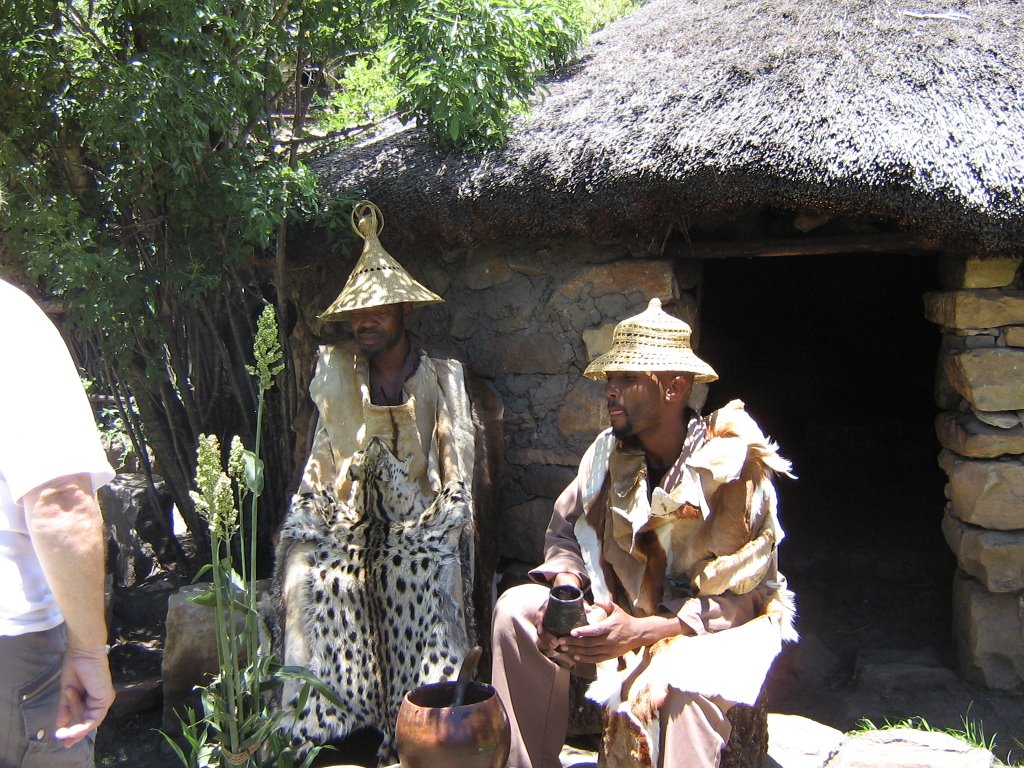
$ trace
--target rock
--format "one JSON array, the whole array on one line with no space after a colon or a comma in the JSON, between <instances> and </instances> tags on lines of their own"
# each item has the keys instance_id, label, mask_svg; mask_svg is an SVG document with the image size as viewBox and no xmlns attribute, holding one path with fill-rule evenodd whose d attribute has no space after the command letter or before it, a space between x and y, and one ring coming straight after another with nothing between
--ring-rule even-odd
<instances>
[{"instance_id":1,"label":"rock","mask_svg":"<svg viewBox=\"0 0 1024 768\"><path fill-rule=\"evenodd\" d=\"M992 768L996 760L990 751L971 746L947 733L898 728L849 734L834 757L825 764L826 768L913 768L919 766L933 768Z\"/></svg>"},{"instance_id":2,"label":"rock","mask_svg":"<svg viewBox=\"0 0 1024 768\"><path fill-rule=\"evenodd\" d=\"M164 708L163 729L175 735L182 731L176 715L184 715L185 707L198 708L198 696L194 689L198 685L207 685L218 670L217 646L211 609L197 605L189 600L208 590L210 585L205 583L185 586L169 597L166 622L166 635L162 665Z\"/></svg>"},{"instance_id":3,"label":"rock","mask_svg":"<svg viewBox=\"0 0 1024 768\"><path fill-rule=\"evenodd\" d=\"M1020 256L981 259L961 256L944 252L939 261L939 274L944 287L957 289L998 288L1011 285L1022 260Z\"/></svg>"},{"instance_id":4,"label":"rock","mask_svg":"<svg viewBox=\"0 0 1024 768\"><path fill-rule=\"evenodd\" d=\"M582 334L584 346L586 350L586 358L588 362L592 361L607 351L611 347L613 336L614 328L617 322L608 322L597 328L585 329Z\"/></svg>"},{"instance_id":5,"label":"rock","mask_svg":"<svg viewBox=\"0 0 1024 768\"><path fill-rule=\"evenodd\" d=\"M482 376L489 377L511 374L563 374L573 365L573 350L570 342L553 334L538 334L534 332L526 331L503 335L499 346L490 341L473 337L469 345L475 371Z\"/></svg>"},{"instance_id":6,"label":"rock","mask_svg":"<svg viewBox=\"0 0 1024 768\"><path fill-rule=\"evenodd\" d=\"M536 496L554 500L572 481L576 474L575 470L566 467L545 465L539 465L528 468L518 482L522 491L529 496Z\"/></svg>"},{"instance_id":7,"label":"rock","mask_svg":"<svg viewBox=\"0 0 1024 768\"><path fill-rule=\"evenodd\" d=\"M1003 345L1010 347L1024 347L1024 326L1015 325L1017 326L1008 326L1000 329L1000 339Z\"/></svg>"},{"instance_id":8,"label":"rock","mask_svg":"<svg viewBox=\"0 0 1024 768\"><path fill-rule=\"evenodd\" d=\"M1024 463L1017 460L987 460L965 459L947 450L940 452L939 463L949 478L946 494L951 503L951 513L962 521L985 528L999 530L1011 530L1024 528Z\"/></svg>"},{"instance_id":9,"label":"rock","mask_svg":"<svg viewBox=\"0 0 1024 768\"><path fill-rule=\"evenodd\" d=\"M952 411L944 411L936 417L936 434L942 446L965 457L974 458L993 458L1007 454L1024 454L1024 427L1019 424L1008 428L998 428L984 423L970 413L960 413Z\"/></svg>"},{"instance_id":10,"label":"rock","mask_svg":"<svg viewBox=\"0 0 1024 768\"><path fill-rule=\"evenodd\" d=\"M574 472L578 466L581 456L577 454L570 454L559 450L537 448L510 449L506 455L508 462L514 465L529 466L535 464L572 467Z\"/></svg>"},{"instance_id":11,"label":"rock","mask_svg":"<svg viewBox=\"0 0 1024 768\"><path fill-rule=\"evenodd\" d=\"M193 603L191 599L210 589L208 582L184 586L168 598L166 634L162 664L163 696L163 729L174 736L180 734L181 728L175 713L183 713L187 705L199 710L199 697L194 688L209 683L219 669L213 609ZM271 590L270 578L256 583L262 600Z\"/></svg>"},{"instance_id":12,"label":"rock","mask_svg":"<svg viewBox=\"0 0 1024 768\"><path fill-rule=\"evenodd\" d=\"M974 407L983 411L1010 411L1024 408L1024 349L1009 348L951 350L943 355L942 362L950 383L958 393Z\"/></svg>"},{"instance_id":13,"label":"rock","mask_svg":"<svg viewBox=\"0 0 1024 768\"><path fill-rule=\"evenodd\" d=\"M971 408L972 412L977 419L983 423L1001 429L1011 429L1015 427L1020 426L1021 422L1017 411L1008 411L988 412Z\"/></svg>"},{"instance_id":14,"label":"rock","mask_svg":"<svg viewBox=\"0 0 1024 768\"><path fill-rule=\"evenodd\" d=\"M767 718L769 735L768 756L764 764L765 768L821 768L835 754L846 739L845 735L840 731L807 718L795 715L769 713Z\"/></svg>"},{"instance_id":15,"label":"rock","mask_svg":"<svg viewBox=\"0 0 1024 768\"><path fill-rule=\"evenodd\" d=\"M799 642L785 644L771 669L768 680L768 688L772 699L777 693L780 698L784 697L787 690L824 687L840 668L842 663L838 656L830 650L816 633L802 633Z\"/></svg>"},{"instance_id":16,"label":"rock","mask_svg":"<svg viewBox=\"0 0 1024 768\"><path fill-rule=\"evenodd\" d=\"M582 294L597 297L613 294L621 295L626 287L641 294L636 298L644 305L636 311L642 311L650 298L660 298L666 304L679 297L679 290L675 280L671 261L631 260L584 267L552 297L550 305L554 308L567 303L574 303Z\"/></svg>"},{"instance_id":17,"label":"rock","mask_svg":"<svg viewBox=\"0 0 1024 768\"><path fill-rule=\"evenodd\" d=\"M543 498L537 498L504 510L501 515L498 534L498 552L501 557L533 563L543 562L544 535L552 513L552 500Z\"/></svg>"},{"instance_id":18,"label":"rock","mask_svg":"<svg viewBox=\"0 0 1024 768\"><path fill-rule=\"evenodd\" d=\"M967 679L995 689L1014 690L1024 688L1024 643L1020 642L1024 634L1024 594L992 594L979 583L959 569L954 577L953 592L953 632L958 662L962 672Z\"/></svg>"},{"instance_id":19,"label":"rock","mask_svg":"<svg viewBox=\"0 0 1024 768\"><path fill-rule=\"evenodd\" d=\"M513 278L513 271L505 258L495 254L485 254L469 260L461 276L467 287L473 290L484 290L504 283Z\"/></svg>"},{"instance_id":20,"label":"rock","mask_svg":"<svg viewBox=\"0 0 1024 768\"><path fill-rule=\"evenodd\" d=\"M607 410L604 399L600 394L601 388L594 382L584 377L580 377L575 385L565 397L557 412L558 431L567 438L576 435L587 435L590 439L608 426Z\"/></svg>"},{"instance_id":21,"label":"rock","mask_svg":"<svg viewBox=\"0 0 1024 768\"><path fill-rule=\"evenodd\" d=\"M929 321L950 329L982 329L1013 325L1024 324L1024 292L995 289L982 289L926 293L924 297L925 315Z\"/></svg>"},{"instance_id":22,"label":"rock","mask_svg":"<svg viewBox=\"0 0 1024 768\"><path fill-rule=\"evenodd\" d=\"M956 675L943 665L934 649L925 648L916 650L888 649L859 649L855 663L854 684L856 689L884 692L904 690L943 690L955 685L957 681Z\"/></svg>"},{"instance_id":23,"label":"rock","mask_svg":"<svg viewBox=\"0 0 1024 768\"><path fill-rule=\"evenodd\" d=\"M125 684L116 686L115 693L115 700L108 713L108 718L120 719L153 709L161 703L162 697L162 680L156 679Z\"/></svg>"},{"instance_id":24,"label":"rock","mask_svg":"<svg viewBox=\"0 0 1024 768\"><path fill-rule=\"evenodd\" d=\"M966 524L947 512L942 523L942 530L947 542L957 558L959 567L979 581L991 593L1007 593L1024 591L1024 531L995 531Z\"/></svg>"},{"instance_id":25,"label":"rock","mask_svg":"<svg viewBox=\"0 0 1024 768\"><path fill-rule=\"evenodd\" d=\"M156 478L152 490L144 475L122 474L98 490L97 496L102 513L108 541L108 560L112 561L111 570L118 586L131 587L148 577L161 562L171 563L174 555L167 549L172 529L170 496L162 479Z\"/></svg>"}]
</instances>

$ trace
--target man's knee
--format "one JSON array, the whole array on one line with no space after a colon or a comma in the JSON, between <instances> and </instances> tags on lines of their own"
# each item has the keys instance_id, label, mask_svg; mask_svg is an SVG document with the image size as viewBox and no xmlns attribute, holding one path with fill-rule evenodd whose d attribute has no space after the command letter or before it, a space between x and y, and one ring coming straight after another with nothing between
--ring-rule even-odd
<instances>
[{"instance_id":1,"label":"man's knee","mask_svg":"<svg viewBox=\"0 0 1024 768\"><path fill-rule=\"evenodd\" d=\"M548 590L545 586L536 584L524 584L507 589L497 600L493 613L493 623L494 633L496 637L524 623L533 625L541 607L547 598Z\"/></svg>"}]
</instances>

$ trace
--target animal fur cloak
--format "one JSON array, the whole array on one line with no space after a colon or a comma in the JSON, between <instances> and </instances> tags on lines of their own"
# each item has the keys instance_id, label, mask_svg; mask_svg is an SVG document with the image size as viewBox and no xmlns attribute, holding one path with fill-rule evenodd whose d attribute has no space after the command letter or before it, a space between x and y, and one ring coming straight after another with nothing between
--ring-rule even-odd
<instances>
[{"instance_id":1,"label":"animal fur cloak","mask_svg":"<svg viewBox=\"0 0 1024 768\"><path fill-rule=\"evenodd\" d=\"M784 534L777 520L777 498L771 478L776 473L790 475L790 466L745 411L742 402L734 400L705 420L693 419L681 456L648 503L645 484L635 480L643 475L643 453L620 450L611 432L603 433L592 446L592 470L575 530L596 602L615 602L640 615L650 615L669 605L697 634L676 637L598 665L598 676L588 691L588 697L606 706L605 765L658 766L660 724L657 705L668 689L724 698L735 703L754 704L783 640L795 640L793 598L777 568L777 547ZM764 593L764 613L748 623L708 634L700 621L702 607L719 596L744 595L756 590Z\"/></svg>"},{"instance_id":2,"label":"animal fur cloak","mask_svg":"<svg viewBox=\"0 0 1024 768\"><path fill-rule=\"evenodd\" d=\"M319 413L313 443L300 487L280 533L274 577L277 656L287 664L305 666L334 688L346 706L341 711L314 695L287 725L297 746L337 740L362 727L372 727L385 734L379 756L383 763L394 762L393 740L396 712L406 691L424 683L450 678L475 639L476 619L489 623L489 588L494 558L475 556L480 549L477 527L497 506L488 498L495 488L496 445L501 445L501 402L455 360L428 355L414 339L418 366L404 384L405 401L397 406L377 406L370 401L368 366L352 342L322 347L309 393ZM298 684L287 685L282 696L286 709L298 701ZM474 572L483 586L474 591Z\"/></svg>"}]
</instances>

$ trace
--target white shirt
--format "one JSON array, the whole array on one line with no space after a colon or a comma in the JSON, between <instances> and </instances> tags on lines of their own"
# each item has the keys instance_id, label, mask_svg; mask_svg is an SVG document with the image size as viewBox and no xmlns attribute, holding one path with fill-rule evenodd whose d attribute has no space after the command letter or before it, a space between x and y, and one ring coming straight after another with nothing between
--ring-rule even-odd
<instances>
[{"instance_id":1,"label":"white shirt","mask_svg":"<svg viewBox=\"0 0 1024 768\"><path fill-rule=\"evenodd\" d=\"M63 620L51 594L28 535L22 498L26 493L54 479L72 474L89 473L94 491L115 476L101 445L92 413L77 370L59 332L42 311L25 293L0 279L0 635L17 635L57 627Z\"/></svg>"}]
</instances>

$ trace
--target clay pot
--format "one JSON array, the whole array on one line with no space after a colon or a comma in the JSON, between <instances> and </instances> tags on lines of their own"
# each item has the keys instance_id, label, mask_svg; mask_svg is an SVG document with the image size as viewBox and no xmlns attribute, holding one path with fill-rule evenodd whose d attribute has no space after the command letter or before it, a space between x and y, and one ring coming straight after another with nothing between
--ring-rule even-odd
<instances>
[{"instance_id":1,"label":"clay pot","mask_svg":"<svg viewBox=\"0 0 1024 768\"><path fill-rule=\"evenodd\" d=\"M423 685L407 693L400 707L396 725L397 747L401 768L505 768L510 747L510 727L505 710L493 687L476 681L468 684L463 705L451 707L457 682L449 681Z\"/></svg>"}]
</instances>

